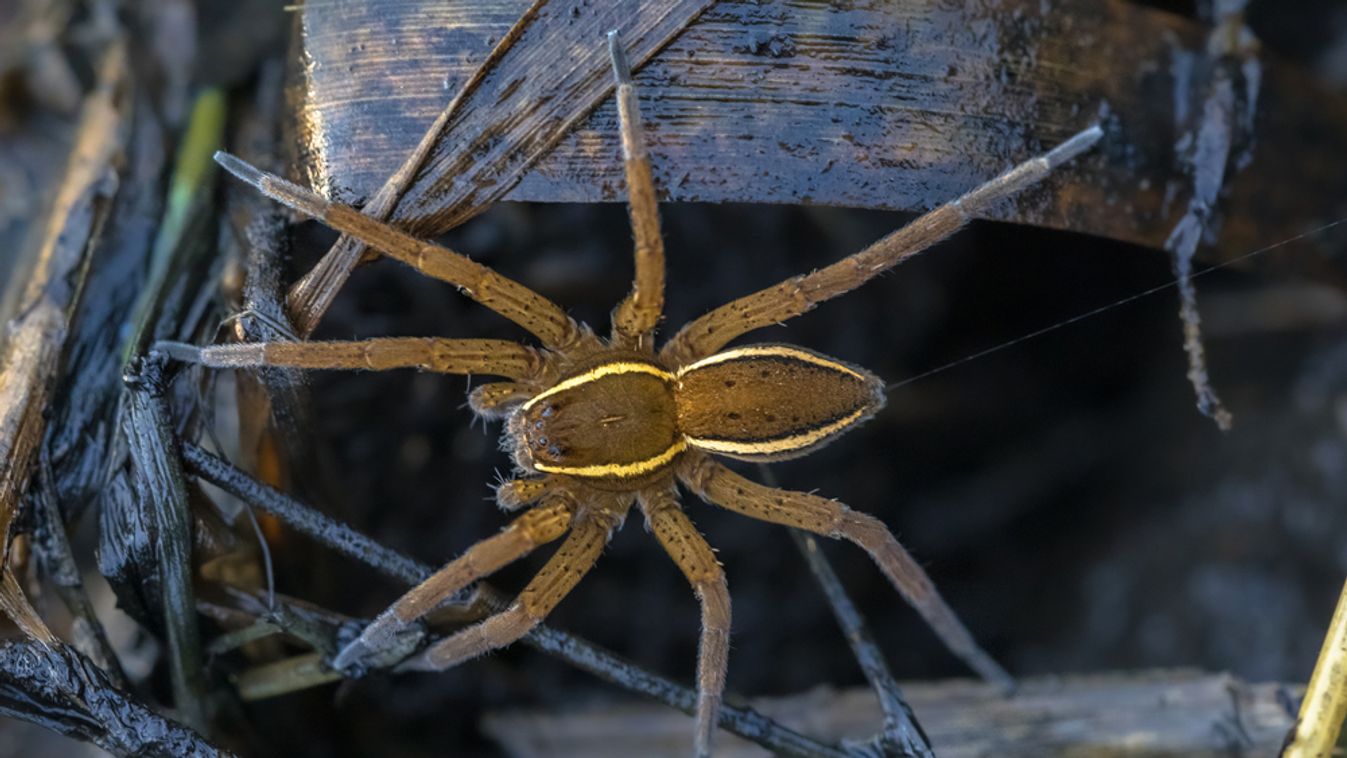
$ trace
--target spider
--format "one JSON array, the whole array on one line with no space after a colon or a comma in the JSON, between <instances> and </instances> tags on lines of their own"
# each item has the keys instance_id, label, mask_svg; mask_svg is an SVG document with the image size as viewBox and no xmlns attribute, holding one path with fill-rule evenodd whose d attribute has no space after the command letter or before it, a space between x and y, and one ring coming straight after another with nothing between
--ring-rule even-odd
<instances>
[{"instance_id":1,"label":"spider","mask_svg":"<svg viewBox=\"0 0 1347 758\"><path fill-rule=\"evenodd\" d=\"M660 347L653 338L663 310L665 257L652 170L643 137L636 89L615 33L609 33L630 217L634 235L634 280L630 293L613 311L607 339L569 317L559 305L455 251L411 237L348 206L340 205L223 152L215 157L224 168L266 195L457 289L535 335L541 348L495 339L382 338L334 342L275 342L162 346L170 357L215 368L386 369L410 367L451 374L483 374L505 378L472 390L469 405L481 416L504 419L503 441L521 475L498 486L495 499L506 512L526 509L499 533L477 543L390 606L330 662L336 670L352 671L444 599L550 542L563 542L507 609L438 641L400 667L439 671L517 640L543 620L595 564L614 530L637 505L647 526L691 583L701 608L694 752L708 756L725 681L731 613L726 578L714 553L679 504L679 486L716 506L756 519L851 541L861 547L953 653L986 679L1010 687L1010 676L980 648L924 572L880 520L822 496L759 485L717 461L717 456L747 461L776 461L803 455L828 444L874 415L885 403L885 384L866 369L787 343L726 347L740 335L799 316L821 303L848 292L960 229L974 214L1045 177L1056 167L1089 149L1103 134L1098 125L1085 129L1045 155L1025 162L844 259L725 304L687 324Z\"/></svg>"}]
</instances>

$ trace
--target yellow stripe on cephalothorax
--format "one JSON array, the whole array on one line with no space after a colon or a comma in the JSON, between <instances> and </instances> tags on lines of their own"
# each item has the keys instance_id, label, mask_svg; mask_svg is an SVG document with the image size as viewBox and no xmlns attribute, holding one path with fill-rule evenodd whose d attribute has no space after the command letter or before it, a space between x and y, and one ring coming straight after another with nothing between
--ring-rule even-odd
<instances>
[{"instance_id":1,"label":"yellow stripe on cephalothorax","mask_svg":"<svg viewBox=\"0 0 1347 758\"><path fill-rule=\"evenodd\" d=\"M750 345L717 353L678 369L676 377L681 377L700 368L724 362L753 357L778 357L792 359L842 372L862 381L868 381L868 377L848 365L808 351L786 345Z\"/></svg>"},{"instance_id":2,"label":"yellow stripe on cephalothorax","mask_svg":"<svg viewBox=\"0 0 1347 758\"><path fill-rule=\"evenodd\" d=\"M689 445L702 450L730 455L757 456L772 456L806 449L835 433L857 422L873 409L862 408L834 422L800 433L775 439L755 441L739 441L708 438L686 438Z\"/></svg>"},{"instance_id":3,"label":"yellow stripe on cephalothorax","mask_svg":"<svg viewBox=\"0 0 1347 758\"><path fill-rule=\"evenodd\" d=\"M643 460L627 463L611 463L580 466L563 466L539 463L535 461L532 465L534 469L545 473L562 474L585 478L631 478L649 474L668 464L688 447L688 441L680 436L662 453Z\"/></svg>"},{"instance_id":4,"label":"yellow stripe on cephalothorax","mask_svg":"<svg viewBox=\"0 0 1347 758\"><path fill-rule=\"evenodd\" d=\"M654 376L670 383L675 380L675 376L654 364L635 361L616 361L602 364L581 374L566 379L531 398L520 409L526 412L537 403L551 396L612 375L635 373L642 373Z\"/></svg>"}]
</instances>

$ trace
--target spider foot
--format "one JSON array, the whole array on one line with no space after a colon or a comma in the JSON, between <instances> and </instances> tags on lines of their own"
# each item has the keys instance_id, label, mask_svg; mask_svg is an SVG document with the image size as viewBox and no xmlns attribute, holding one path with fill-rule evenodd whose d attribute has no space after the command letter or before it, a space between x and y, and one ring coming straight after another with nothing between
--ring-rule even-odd
<instances>
[{"instance_id":1,"label":"spider foot","mask_svg":"<svg viewBox=\"0 0 1347 758\"><path fill-rule=\"evenodd\" d=\"M424 625L418 622L405 623L395 619L385 619L386 613L362 629L353 623L344 626L338 640L340 650L327 665L349 678L360 678L373 670L388 669L409 657L420 648L427 635Z\"/></svg>"}]
</instances>

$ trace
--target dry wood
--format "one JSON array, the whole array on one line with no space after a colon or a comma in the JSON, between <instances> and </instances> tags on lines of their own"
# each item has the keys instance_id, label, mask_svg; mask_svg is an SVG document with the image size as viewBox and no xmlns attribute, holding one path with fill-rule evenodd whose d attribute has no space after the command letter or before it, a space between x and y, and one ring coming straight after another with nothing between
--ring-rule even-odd
<instances>
[{"instance_id":1,"label":"dry wood","mask_svg":"<svg viewBox=\"0 0 1347 758\"><path fill-rule=\"evenodd\" d=\"M1238 134L1240 151L1252 144L1252 164L1226 176L1226 210L1218 258L1226 259L1344 214L1347 176L1319 157L1347 152L1347 100L1317 89L1300 72L1279 63L1209 58L1206 28L1175 14L1115 0L1014 0L980 10L933 1L800 3L720 0L637 74L657 184L664 197L684 201L806 203L909 210L930 208L1103 116L1109 137L1103 151L1073 167L1047 188L985 212L988 217L1065 228L1161 247L1183 212L1192 188L1178 140L1219 74L1240 83L1239 119L1257 135ZM312 3L302 11L308 65L298 86L304 171L319 190L347 203L366 199L401 162L454 91L529 0L423 1L403 3ZM504 199L579 202L619 200L623 171L614 104L609 98L515 186ZM451 171L424 174L394 216L424 231L437 230L478 210L516 175L492 176L488 189L465 195L464 177ZM482 117L453 131L441 150L469 162L474 151L500 148ZM506 79L511 97L532 84L524 77Z\"/></svg>"},{"instance_id":2,"label":"dry wood","mask_svg":"<svg viewBox=\"0 0 1347 758\"><path fill-rule=\"evenodd\" d=\"M1229 675L1180 670L1026 680L1014 698L1002 697L993 687L968 681L902 684L903 690L939 756L949 758L981 756L1039 758L1064 755L1109 758L1128 756L1275 756L1295 719L1288 705L1302 688L1275 684L1248 684ZM543 758L551 756L685 756L687 718L656 706L625 705L561 713L515 712L488 716L484 728L514 758ZM754 709L805 732L834 740L867 739L882 719L872 691L819 689L802 695L751 701ZM717 739L717 756L732 758L769 755L761 748L729 734Z\"/></svg>"}]
</instances>

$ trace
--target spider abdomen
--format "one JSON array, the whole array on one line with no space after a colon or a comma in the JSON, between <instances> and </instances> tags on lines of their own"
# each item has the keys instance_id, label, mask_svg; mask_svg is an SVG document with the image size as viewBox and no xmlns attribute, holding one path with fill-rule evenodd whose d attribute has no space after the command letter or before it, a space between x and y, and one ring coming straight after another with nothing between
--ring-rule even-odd
<instances>
[{"instance_id":1,"label":"spider abdomen","mask_svg":"<svg viewBox=\"0 0 1347 758\"><path fill-rule=\"evenodd\" d=\"M710 452L747 460L778 460L804 454L826 444L873 415L884 403L883 383L868 371L817 353L789 345L753 345L723 351L679 370L675 392L679 427L688 445Z\"/></svg>"}]
</instances>

